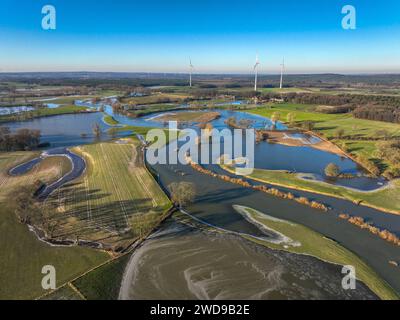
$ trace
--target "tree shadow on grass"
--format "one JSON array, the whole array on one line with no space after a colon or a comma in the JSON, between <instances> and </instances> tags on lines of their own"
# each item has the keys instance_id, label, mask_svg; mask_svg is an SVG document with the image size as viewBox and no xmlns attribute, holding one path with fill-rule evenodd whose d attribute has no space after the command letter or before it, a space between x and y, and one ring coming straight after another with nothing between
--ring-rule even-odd
<instances>
[{"instance_id":1,"label":"tree shadow on grass","mask_svg":"<svg viewBox=\"0 0 400 320\"><path fill-rule=\"evenodd\" d=\"M53 234L59 238L74 238L78 236L83 239L91 239L96 238L96 234L101 234L101 237L116 237L121 238L132 237L132 233L128 232L131 226L131 218L135 216L142 217L144 222L149 216L148 213L161 213L162 209L153 208L151 199L147 198L117 201L111 201L104 203L104 198L110 196L110 193L105 193L98 189L92 189L88 192L81 183L73 183L65 186L51 196L46 202L47 208L50 208L52 213L50 218L57 226L57 231Z\"/></svg>"}]
</instances>

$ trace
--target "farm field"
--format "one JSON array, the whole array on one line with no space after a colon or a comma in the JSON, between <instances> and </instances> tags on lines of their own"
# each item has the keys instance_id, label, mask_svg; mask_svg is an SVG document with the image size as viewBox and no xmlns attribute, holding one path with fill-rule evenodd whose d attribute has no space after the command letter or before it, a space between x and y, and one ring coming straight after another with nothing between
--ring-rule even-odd
<instances>
[{"instance_id":1,"label":"farm field","mask_svg":"<svg viewBox=\"0 0 400 320\"><path fill-rule=\"evenodd\" d=\"M40 300L83 300L83 298L68 284L67 284L62 287L51 293L41 298Z\"/></svg>"},{"instance_id":2,"label":"farm field","mask_svg":"<svg viewBox=\"0 0 400 320\"><path fill-rule=\"evenodd\" d=\"M82 247L53 247L43 242L39 241L35 235L29 231L27 225L19 223L14 210L14 202L7 201L16 194L21 186L29 186L39 179L46 181L53 181L68 169L68 163L64 162L64 158L55 157L46 159L29 173L19 177L10 177L7 173L9 169L38 155L34 152L14 152L10 153L1 153L0 158L0 276L2 284L0 288L0 299L31 299L36 298L44 293L41 284L42 275L41 270L44 265L52 264L57 270L57 286L74 278L80 274L109 259L109 254Z\"/></svg>"},{"instance_id":3,"label":"farm field","mask_svg":"<svg viewBox=\"0 0 400 320\"><path fill-rule=\"evenodd\" d=\"M74 152L84 157L88 168L82 178L61 188L50 197L46 204L61 214L56 218L58 227L53 236L58 239L81 239L98 242L111 249L118 251L123 249L157 224L170 205L168 199L144 166L140 153L140 145L137 139L127 139L116 142L101 143L73 148Z\"/></svg>"},{"instance_id":4,"label":"farm field","mask_svg":"<svg viewBox=\"0 0 400 320\"><path fill-rule=\"evenodd\" d=\"M125 268L132 254L126 254L90 272L77 280L73 281L73 285L79 290L86 299L91 300L114 300L118 299L119 292L122 279Z\"/></svg>"},{"instance_id":5,"label":"farm field","mask_svg":"<svg viewBox=\"0 0 400 320\"><path fill-rule=\"evenodd\" d=\"M128 253L120 257L113 259L63 286L48 294L40 299L44 300L114 300L118 299L119 291L125 267L132 255Z\"/></svg>"}]
</instances>

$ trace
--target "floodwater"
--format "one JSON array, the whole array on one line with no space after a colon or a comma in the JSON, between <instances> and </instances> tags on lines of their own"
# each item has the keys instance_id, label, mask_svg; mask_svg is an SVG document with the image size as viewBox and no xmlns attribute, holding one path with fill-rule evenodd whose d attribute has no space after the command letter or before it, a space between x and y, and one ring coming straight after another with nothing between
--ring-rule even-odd
<instances>
[{"instance_id":1,"label":"floodwater","mask_svg":"<svg viewBox=\"0 0 400 320\"><path fill-rule=\"evenodd\" d=\"M75 146L94 142L99 140L102 141L107 140L111 138L106 132L110 127L102 121L104 114L97 112L92 113L59 115L47 117L37 118L25 121L17 122L10 122L3 125L14 131L24 128L31 129L36 129L41 131L41 143L50 143L50 148L71 146ZM95 123L99 124L102 134L99 139L94 136L92 128ZM120 137L126 135L128 132L121 132L117 135Z\"/></svg>"},{"instance_id":2,"label":"floodwater","mask_svg":"<svg viewBox=\"0 0 400 320\"><path fill-rule=\"evenodd\" d=\"M355 290L343 290L341 286L342 276L341 267L320 261L312 257L271 250L232 235L224 235L197 230L170 219L139 248L134 252L127 267L120 293L120 299L269 299L373 299L377 298L366 286L358 282Z\"/></svg>"},{"instance_id":3,"label":"floodwater","mask_svg":"<svg viewBox=\"0 0 400 320\"><path fill-rule=\"evenodd\" d=\"M17 113L29 111L35 110L35 108L27 106L17 106L15 107L0 107L0 115L16 114Z\"/></svg>"},{"instance_id":4,"label":"floodwater","mask_svg":"<svg viewBox=\"0 0 400 320\"><path fill-rule=\"evenodd\" d=\"M377 179L365 176L365 172L354 162L350 159L306 146L300 147L294 147L263 142L255 145L255 168L274 170L285 170L307 174L314 179L365 191L375 190L385 185L386 181L382 178ZM23 128L38 129L42 130L42 142L49 142L51 147L70 146L89 143L93 142L95 138L92 132L92 125L97 122L104 133L109 128L102 120L102 113L66 115L34 119L29 121L6 124L13 129ZM214 109L220 113L221 117L212 121L213 127L220 130L227 128L226 121L229 117L234 117L239 121L243 119L249 120L252 128L260 129L273 127L277 130L287 130L286 126L279 122L274 124L270 119L260 116L237 111ZM116 120L123 124L137 126L147 126L162 128L167 124L157 121L156 118L168 112L163 112L151 114L138 118L132 118L119 114L114 114L111 105L104 105L106 113L113 116ZM327 179L323 170L330 163L336 163L342 172L356 175L351 179ZM100 108L103 104L93 104L89 101L76 100L75 105L96 109ZM296 133L292 137L305 140L310 144L318 142L318 138ZM185 126L199 130L196 123L190 123ZM105 133L100 140L110 139ZM120 132L118 136L124 136L128 132ZM184 110L177 110L172 113L187 112ZM57 107L51 103L49 107ZM185 106L176 106L180 108Z\"/></svg>"},{"instance_id":5,"label":"floodwater","mask_svg":"<svg viewBox=\"0 0 400 320\"><path fill-rule=\"evenodd\" d=\"M388 261L400 261L400 248L372 234L338 218L339 214L343 212L362 217L382 229L386 229L400 235L400 216L389 214L370 208L357 205L350 201L330 197L286 188L278 188L286 192L291 192L297 197L303 196L323 203L332 209L326 213L298 203L292 200L281 199L268 194L218 179L198 172L189 166L179 164L173 165L165 165L159 164L151 166L157 172L159 183L166 188L173 182L185 181L194 183L196 190L196 197L193 204L185 207L185 211L207 223L235 232L242 232L257 236L262 236L260 230L246 220L233 209L233 205L247 206L274 217L294 222L310 228L332 239L358 255L389 283L400 292L400 284L399 269L391 265ZM218 173L223 173L233 177L215 165L207 165L206 168ZM262 183L248 181L257 185Z\"/></svg>"},{"instance_id":6,"label":"floodwater","mask_svg":"<svg viewBox=\"0 0 400 320\"><path fill-rule=\"evenodd\" d=\"M309 174L314 179L365 191L375 190L385 185L386 181L382 178L377 179L365 176L365 172L356 163L350 159L306 146L296 147L261 142L255 145L255 168L274 170L285 170L293 172ZM110 127L102 121L103 113L92 113L88 114L82 114L64 115L40 118L22 122L16 122L5 124L13 130L21 128L40 129L42 133L42 142L49 142L52 147L71 146L90 143L96 140L91 130L94 123L98 123L104 133L100 140L106 140L111 138L104 132ZM234 117L239 121L243 119L251 120L251 127L258 129L265 128L270 128L274 125L270 119L260 116L237 111L214 109L220 113L221 117L212 121L214 128L221 130L227 128L225 121L230 117ZM155 113L139 118L132 118L119 114L114 114L110 105L105 105L105 112L121 123L127 125L163 128L168 125L155 119L166 112ZM330 163L336 163L342 172L356 175L351 179L327 179L323 170ZM102 105L94 105L89 102L76 101L76 105L89 107L97 109ZM319 141L300 134L294 134L295 138L308 139L310 144ZM279 122L275 124L275 130L287 130L286 126ZM196 123L192 123L185 126L199 130ZM129 132L120 132L119 137L124 136ZM172 113L186 112L184 110L177 110Z\"/></svg>"}]
</instances>

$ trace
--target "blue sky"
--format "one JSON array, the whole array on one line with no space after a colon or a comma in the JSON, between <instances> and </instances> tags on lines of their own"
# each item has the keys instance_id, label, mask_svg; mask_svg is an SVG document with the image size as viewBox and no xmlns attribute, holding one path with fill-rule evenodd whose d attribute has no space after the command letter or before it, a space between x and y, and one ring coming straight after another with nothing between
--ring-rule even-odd
<instances>
[{"instance_id":1,"label":"blue sky","mask_svg":"<svg viewBox=\"0 0 400 320\"><path fill-rule=\"evenodd\" d=\"M276 73L284 55L288 73L311 73L326 72L357 73L400 72L400 1L396 0L303 0L272 1L268 0L153 0L149 1L125 0L44 0L0 0L0 71L117 71L152 72L187 72L190 57L197 73L251 73L257 51L260 58L260 73ZM57 11L57 30L46 31L41 28L41 8L47 4L54 5ZM341 8L349 3L357 9L357 30L344 30L341 26Z\"/></svg>"}]
</instances>

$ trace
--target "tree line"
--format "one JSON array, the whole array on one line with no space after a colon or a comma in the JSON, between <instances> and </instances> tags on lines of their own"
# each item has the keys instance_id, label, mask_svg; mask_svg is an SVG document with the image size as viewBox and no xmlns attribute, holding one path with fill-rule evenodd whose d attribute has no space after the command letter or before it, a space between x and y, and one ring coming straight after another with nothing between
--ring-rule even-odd
<instances>
[{"instance_id":1,"label":"tree line","mask_svg":"<svg viewBox=\"0 0 400 320\"><path fill-rule=\"evenodd\" d=\"M18 130L14 133L12 133L9 127L0 126L0 151L10 151L31 150L39 147L41 134L40 130L32 130L24 128Z\"/></svg>"}]
</instances>

